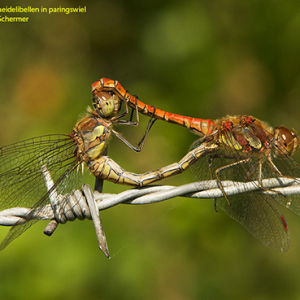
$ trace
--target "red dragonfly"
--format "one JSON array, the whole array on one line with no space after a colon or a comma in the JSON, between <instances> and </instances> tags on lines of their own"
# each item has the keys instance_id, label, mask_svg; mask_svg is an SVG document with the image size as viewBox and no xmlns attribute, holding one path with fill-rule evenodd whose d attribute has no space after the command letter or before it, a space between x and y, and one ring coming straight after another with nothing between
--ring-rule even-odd
<instances>
[{"instance_id":1,"label":"red dragonfly","mask_svg":"<svg viewBox=\"0 0 300 300\"><path fill-rule=\"evenodd\" d=\"M295 131L279 126L274 129L263 122L251 116L230 116L214 121L188 117L170 113L143 103L131 95L116 81L104 78L92 84L92 91L94 95L93 101L95 109L99 111L103 110L105 100L113 97L119 105L134 106L143 114L172 123L183 126L202 137L192 145L191 150L202 154L188 161L192 172L198 180L216 179L225 198L215 199L215 204L228 214L232 218L241 224L254 236L266 245L276 250L284 252L289 248L289 232L287 224L275 201L300 216L300 201L294 196L285 197L269 189L264 183L264 179L275 178L279 181L284 177L292 178L299 184L300 166L292 157L299 146L299 139ZM237 196L228 195L222 182L226 180L233 180L238 188L238 182L248 182L260 188L261 193L253 193L251 187L244 193ZM117 105L115 113L117 116Z\"/></svg>"}]
</instances>

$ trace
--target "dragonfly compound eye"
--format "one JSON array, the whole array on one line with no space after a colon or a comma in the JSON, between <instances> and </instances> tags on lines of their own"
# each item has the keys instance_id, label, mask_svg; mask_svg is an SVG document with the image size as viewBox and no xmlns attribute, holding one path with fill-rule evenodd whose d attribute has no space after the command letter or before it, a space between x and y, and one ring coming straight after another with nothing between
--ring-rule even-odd
<instances>
[{"instance_id":1,"label":"dragonfly compound eye","mask_svg":"<svg viewBox=\"0 0 300 300\"><path fill-rule=\"evenodd\" d=\"M119 97L118 99L117 95L106 92L101 91L94 94L93 101L94 108L98 111L101 117L111 117L111 116L115 115L118 109Z\"/></svg>"},{"instance_id":2,"label":"dragonfly compound eye","mask_svg":"<svg viewBox=\"0 0 300 300\"><path fill-rule=\"evenodd\" d=\"M275 137L277 145L280 145L284 147L287 152L291 155L293 155L295 153L299 146L299 139L297 135L295 130L290 130L285 127L281 126L275 128ZM282 155L284 153L278 153ZM278 151L281 152L281 150Z\"/></svg>"}]
</instances>

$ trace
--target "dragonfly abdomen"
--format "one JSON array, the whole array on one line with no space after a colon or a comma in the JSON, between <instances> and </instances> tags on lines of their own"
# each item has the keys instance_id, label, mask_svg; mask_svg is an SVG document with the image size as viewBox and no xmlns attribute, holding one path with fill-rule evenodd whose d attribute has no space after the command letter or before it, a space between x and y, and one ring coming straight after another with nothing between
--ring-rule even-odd
<instances>
[{"instance_id":1,"label":"dragonfly abdomen","mask_svg":"<svg viewBox=\"0 0 300 300\"><path fill-rule=\"evenodd\" d=\"M198 135L205 136L210 134L214 132L216 125L213 121L204 119L189 117L171 113L165 111L150 105L144 103L137 98L129 94L127 90L124 89L118 81L110 80L112 79L102 78L92 84L92 92L94 95L93 103L96 110L102 111L105 109L102 99L104 94L108 92L113 93L110 95L113 100L111 103L115 102L115 109L119 108L120 104L112 98L117 95L119 99L119 102L124 101L127 105L143 114L153 118L162 120L185 127ZM104 100L108 101L107 96Z\"/></svg>"}]
</instances>

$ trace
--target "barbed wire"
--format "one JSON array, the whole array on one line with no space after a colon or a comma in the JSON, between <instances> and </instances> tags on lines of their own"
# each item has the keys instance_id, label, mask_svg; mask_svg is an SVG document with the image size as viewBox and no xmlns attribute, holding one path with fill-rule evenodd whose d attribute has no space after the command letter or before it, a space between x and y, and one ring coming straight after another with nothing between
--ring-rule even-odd
<instances>
[{"instance_id":1,"label":"barbed wire","mask_svg":"<svg viewBox=\"0 0 300 300\"><path fill-rule=\"evenodd\" d=\"M208 181L195 182L179 186L159 185L130 189L117 194L93 192L89 185L83 185L82 190L73 190L70 194L58 195L56 191L52 190L49 196L51 203L42 207L32 208L34 209L19 207L11 208L0 212L0 226L11 226L23 224L32 220L51 220L44 232L48 235L52 234L56 228L58 223L64 223L78 219L82 220L86 218L93 220L97 238L100 249L109 257L107 244L99 213L98 211L104 210L120 204L141 205L155 203L168 200L177 197L185 197L201 199L218 198L225 197L216 180L206 180ZM287 196L300 194L300 179L284 177L263 179L260 185L258 181L245 182L229 181L222 181L222 186L227 196L237 195L243 193L253 192L266 194ZM49 192L53 185L51 177L45 169L44 175L47 188Z\"/></svg>"},{"instance_id":2,"label":"barbed wire","mask_svg":"<svg viewBox=\"0 0 300 300\"><path fill-rule=\"evenodd\" d=\"M156 185L130 189L117 194L109 193L100 193L94 190L93 195L98 211L107 209L120 204L129 204L138 205L149 204L163 201L178 197L185 197L203 199L217 198L224 197L222 190L218 186L217 180L208 180L206 181L196 182L185 184L180 186L162 185ZM20 207L11 208L0 212L0 226L11 226L18 225L33 219L44 220L53 220L58 212L58 223L64 223L67 221L72 221L77 218L81 220L86 218L91 219L87 200L82 190L74 190L69 194L61 195L57 195L57 200L56 207L57 213L54 212L50 204L33 209ZM246 182L226 181L222 181L222 185L227 196L235 195L247 192L257 192L267 194L274 194L278 192L284 196L296 195L300 195L300 179L295 179L283 177L279 178L262 179L262 185L266 190L262 190L259 186L257 181ZM87 184L82 187L91 189L91 188Z\"/></svg>"}]
</instances>

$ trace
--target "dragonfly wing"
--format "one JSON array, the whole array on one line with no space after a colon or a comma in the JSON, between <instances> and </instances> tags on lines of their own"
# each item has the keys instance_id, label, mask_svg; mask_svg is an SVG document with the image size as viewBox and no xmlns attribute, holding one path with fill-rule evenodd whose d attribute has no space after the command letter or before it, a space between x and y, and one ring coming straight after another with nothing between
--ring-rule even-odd
<instances>
[{"instance_id":1,"label":"dragonfly wing","mask_svg":"<svg viewBox=\"0 0 300 300\"><path fill-rule=\"evenodd\" d=\"M0 210L18 206L31 208L39 206L49 202L48 191L46 187L42 169L46 167L50 174L54 183L58 193L65 191L67 187L73 188L75 183L72 179L74 169L77 164L74 155L74 144L68 136L64 135L50 135L31 139L0 148Z\"/></svg>"},{"instance_id":2,"label":"dragonfly wing","mask_svg":"<svg viewBox=\"0 0 300 300\"><path fill-rule=\"evenodd\" d=\"M199 180L216 179L216 173L220 180L230 180L235 190L241 192L237 195L232 195L226 194L227 198L220 198L216 199L218 206L233 219L245 227L253 236L257 238L264 244L278 251L286 251L289 246L289 232L284 217L279 210L272 196L253 192L260 189L257 184L259 177L259 168L260 164L258 155L248 156L232 147L221 147L217 151L197 161L191 168L193 175ZM269 175L270 171L270 166L266 165L267 161L265 158L262 168L262 175ZM193 148L200 145L201 141L196 141L192 146ZM242 191L240 183L245 183L248 182L248 185L242 185L247 189Z\"/></svg>"},{"instance_id":3,"label":"dragonfly wing","mask_svg":"<svg viewBox=\"0 0 300 300\"><path fill-rule=\"evenodd\" d=\"M273 161L276 166L282 174L284 176L295 179L295 183L299 184L300 174L300 167L298 163L290 156L285 157L287 158L274 158ZM300 195L292 195L284 196L279 194L275 194L274 198L278 203L291 211L297 215L300 216Z\"/></svg>"},{"instance_id":4,"label":"dragonfly wing","mask_svg":"<svg viewBox=\"0 0 300 300\"><path fill-rule=\"evenodd\" d=\"M75 144L68 135L49 135L30 139L24 141L0 148L0 210L16 207L38 208L50 202L49 195L54 191L58 194L70 191L82 183L82 176L80 171L77 175L76 171L79 164L75 161L74 152ZM9 232L0 246L1 249L7 246L10 242L21 234L33 224L36 220L20 225L14 226ZM50 190L46 187L43 170L47 169L51 177L54 184Z\"/></svg>"},{"instance_id":5,"label":"dragonfly wing","mask_svg":"<svg viewBox=\"0 0 300 300\"><path fill-rule=\"evenodd\" d=\"M295 195L283 196L279 194L275 195L274 194L274 199L281 205L288 209L297 215L300 216L300 201L299 195Z\"/></svg>"},{"instance_id":6,"label":"dragonfly wing","mask_svg":"<svg viewBox=\"0 0 300 300\"><path fill-rule=\"evenodd\" d=\"M13 226L6 235L0 245L0 250L2 250L10 244L13 240L17 238L24 232L39 220L30 220L24 224L18 225Z\"/></svg>"},{"instance_id":7,"label":"dragonfly wing","mask_svg":"<svg viewBox=\"0 0 300 300\"><path fill-rule=\"evenodd\" d=\"M283 252L287 251L289 247L289 241L290 235L284 218L271 196L263 197L257 194L252 193L248 193L247 196L242 197L238 196L232 196L228 197L230 204L230 206L225 198L217 199L217 206L221 208L226 214L246 228L253 236L261 241L265 245L275 250Z\"/></svg>"}]
</instances>

